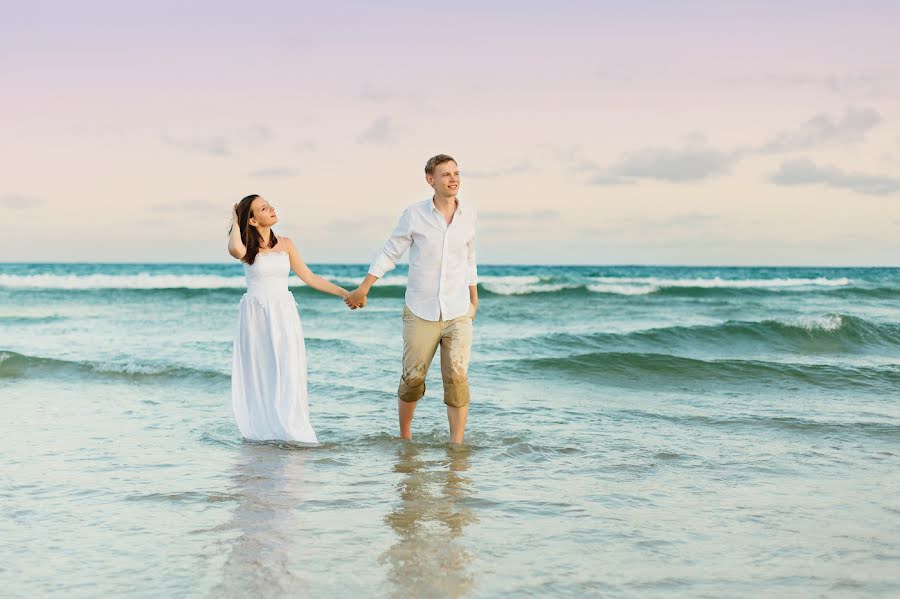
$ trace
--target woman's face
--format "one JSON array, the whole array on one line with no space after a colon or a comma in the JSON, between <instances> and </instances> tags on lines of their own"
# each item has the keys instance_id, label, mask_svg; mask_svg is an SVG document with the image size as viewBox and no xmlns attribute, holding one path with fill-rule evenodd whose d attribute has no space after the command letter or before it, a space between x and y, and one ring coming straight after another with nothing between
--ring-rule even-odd
<instances>
[{"instance_id":1,"label":"woman's face","mask_svg":"<svg viewBox=\"0 0 900 599\"><path fill-rule=\"evenodd\" d=\"M251 203L249 223L253 226L271 227L278 222L278 218L273 206L268 203L264 198L258 197Z\"/></svg>"}]
</instances>

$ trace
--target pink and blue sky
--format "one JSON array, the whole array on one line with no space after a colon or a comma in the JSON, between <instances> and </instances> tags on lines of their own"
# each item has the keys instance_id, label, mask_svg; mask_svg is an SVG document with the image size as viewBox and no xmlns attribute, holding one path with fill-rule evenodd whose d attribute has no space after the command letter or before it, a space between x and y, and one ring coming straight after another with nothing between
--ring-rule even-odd
<instances>
[{"instance_id":1,"label":"pink and blue sky","mask_svg":"<svg viewBox=\"0 0 900 599\"><path fill-rule=\"evenodd\" d=\"M443 152L457 156L463 176L461 197L477 205L480 213L479 258L488 263L899 265L900 250L900 2L542 2L329 2L29 2L4 3L0 29L0 72L4 87L0 121L0 261L224 261L230 206L247 193L260 193L279 209L281 232L292 236L309 262L369 262L405 205L428 196L421 169L429 156Z\"/></svg>"}]
</instances>

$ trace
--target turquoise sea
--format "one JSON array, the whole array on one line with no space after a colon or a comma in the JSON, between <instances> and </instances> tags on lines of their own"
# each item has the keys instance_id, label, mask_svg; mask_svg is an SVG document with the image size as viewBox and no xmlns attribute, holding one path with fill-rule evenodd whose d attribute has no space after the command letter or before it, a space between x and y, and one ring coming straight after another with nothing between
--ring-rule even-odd
<instances>
[{"instance_id":1,"label":"turquoise sea","mask_svg":"<svg viewBox=\"0 0 900 599\"><path fill-rule=\"evenodd\" d=\"M313 449L241 442L230 408L231 342L244 283L241 265L231 264L0 264L0 574L3 596L274 597L548 597L813 597L900 596L900 269L551 266L480 266L480 302L470 376L474 396L464 448L449 448L439 368L432 369L409 444L395 436L405 269L397 268L375 287L366 309L350 312L338 298L315 293L293 278L308 351L311 417L322 445ZM315 271L349 288L363 277L364 265L320 265Z\"/></svg>"}]
</instances>

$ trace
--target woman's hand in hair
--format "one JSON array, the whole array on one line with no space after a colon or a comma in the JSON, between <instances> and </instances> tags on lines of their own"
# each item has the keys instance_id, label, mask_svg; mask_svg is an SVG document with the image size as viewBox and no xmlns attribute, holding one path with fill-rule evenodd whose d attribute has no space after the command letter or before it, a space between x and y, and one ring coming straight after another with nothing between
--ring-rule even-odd
<instances>
[{"instance_id":1,"label":"woman's hand in hair","mask_svg":"<svg viewBox=\"0 0 900 599\"><path fill-rule=\"evenodd\" d=\"M232 223L229 233L228 251L231 256L237 259L242 259L246 253L246 248L242 241L240 229L239 219L237 211L238 203L233 206Z\"/></svg>"}]
</instances>

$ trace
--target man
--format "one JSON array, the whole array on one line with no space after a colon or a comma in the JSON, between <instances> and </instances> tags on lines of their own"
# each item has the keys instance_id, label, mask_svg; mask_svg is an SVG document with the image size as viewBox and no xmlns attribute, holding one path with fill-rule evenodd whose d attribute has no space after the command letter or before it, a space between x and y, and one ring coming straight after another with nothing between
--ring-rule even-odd
<instances>
[{"instance_id":1,"label":"man","mask_svg":"<svg viewBox=\"0 0 900 599\"><path fill-rule=\"evenodd\" d=\"M478 305L475 242L476 213L471 205L458 199L460 176L457 162L450 156L441 154L428 160L425 167L426 182L434 189L433 197L407 207L390 237L371 265L363 282L345 300L350 308L365 306L368 293L374 283L393 267L409 248L409 271L403 318L403 359L401 380L398 391L398 407L401 438L411 439L411 425L417 401L424 395L426 375L437 348L441 347L441 369L451 442L461 445L466 424L470 395L467 372L471 350L473 324Z\"/></svg>"}]
</instances>

